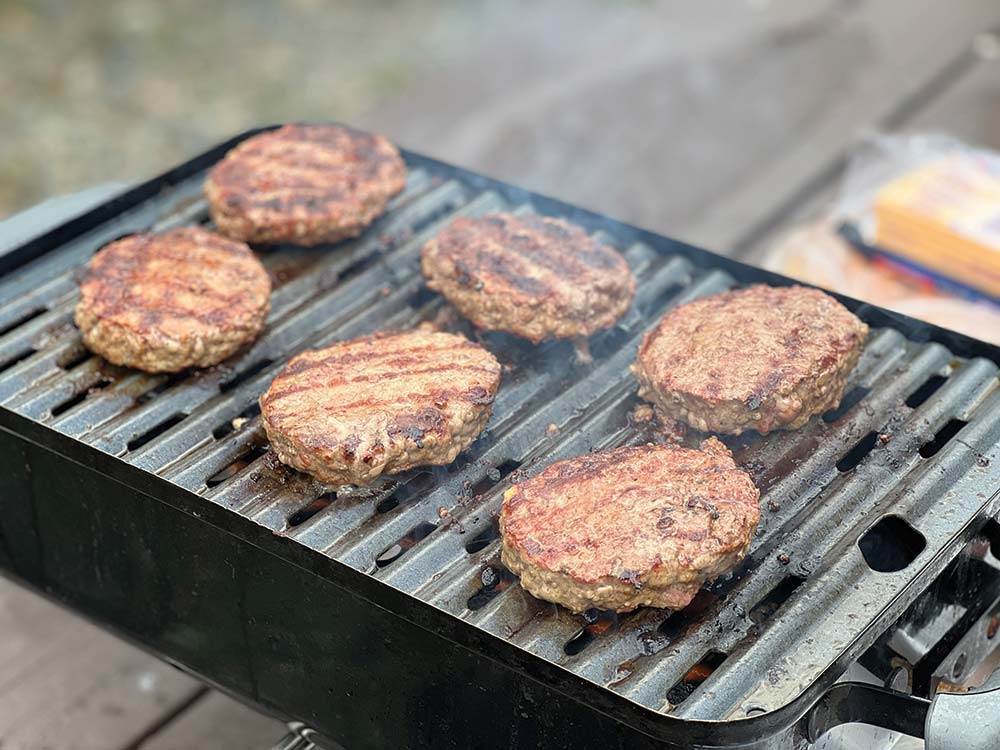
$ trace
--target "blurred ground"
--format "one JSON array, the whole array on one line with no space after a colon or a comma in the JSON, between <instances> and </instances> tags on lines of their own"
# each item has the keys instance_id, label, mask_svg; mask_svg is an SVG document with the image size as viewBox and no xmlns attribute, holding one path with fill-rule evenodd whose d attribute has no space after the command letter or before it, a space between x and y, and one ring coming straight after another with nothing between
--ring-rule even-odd
<instances>
[{"instance_id":1,"label":"blurred ground","mask_svg":"<svg viewBox=\"0 0 1000 750\"><path fill-rule=\"evenodd\" d=\"M916 96L972 33L998 14L994 0L964 0L948 4L894 0L672 0L654 1L561 0L544 3L441 0L426 3L227 0L210 5L193 1L109 0L71 4L55 0L21 3L0 1L0 114L5 136L0 142L0 217L47 197L103 181L149 177L245 127L273 121L338 119L383 131L404 145L660 230L727 250L765 209L759 182L775 193L792 191L805 176L825 167L859 130L892 114L891 108Z\"/></svg>"}]
</instances>

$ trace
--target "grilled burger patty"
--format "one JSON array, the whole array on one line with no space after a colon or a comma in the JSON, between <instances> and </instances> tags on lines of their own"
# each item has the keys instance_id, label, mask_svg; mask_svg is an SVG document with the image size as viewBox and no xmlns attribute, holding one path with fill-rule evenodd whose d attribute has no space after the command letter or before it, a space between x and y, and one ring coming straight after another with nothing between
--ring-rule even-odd
<instances>
[{"instance_id":1,"label":"grilled burger patty","mask_svg":"<svg viewBox=\"0 0 1000 750\"><path fill-rule=\"evenodd\" d=\"M578 227L561 220L530 214L523 216L491 212L480 218L459 217L422 249L422 269L429 287L443 294L456 309L479 328L508 332L537 343L545 339L587 336L611 326L628 310L635 293L635 281L625 260L614 248L601 244Z\"/></svg>"},{"instance_id":2,"label":"grilled burger patty","mask_svg":"<svg viewBox=\"0 0 1000 750\"><path fill-rule=\"evenodd\" d=\"M799 286L777 287L758 285L699 299L669 311L643 339L633 371L640 383L639 395L653 403L666 416L684 421L699 430L738 434L749 428L765 433L778 428L794 429L803 426L811 416L838 406L850 371L856 366L869 328L832 297L818 290Z\"/></svg>"},{"instance_id":3,"label":"grilled burger patty","mask_svg":"<svg viewBox=\"0 0 1000 750\"><path fill-rule=\"evenodd\" d=\"M736 466L727 448L715 438L707 439L700 450L651 445L621 448L560 461L505 493L500 519L503 564L520 577L521 585L534 596L563 605L576 613L595 608L625 612L644 605L680 609L689 603L703 584L731 569L745 555L759 519L758 491L747 474Z\"/></svg>"},{"instance_id":4,"label":"grilled burger patty","mask_svg":"<svg viewBox=\"0 0 1000 750\"><path fill-rule=\"evenodd\" d=\"M224 360L259 334L269 310L271 285L266 269L244 243L234 241L197 227L184 227L163 232L131 235L107 245L95 255L80 288L80 299L75 311L75 321L88 348L113 363L152 372L176 372L192 366L205 367Z\"/></svg>"},{"instance_id":5,"label":"grilled burger patty","mask_svg":"<svg viewBox=\"0 0 1000 750\"><path fill-rule=\"evenodd\" d=\"M287 242L310 246L356 236L384 211L387 201L404 188L407 170L396 148L386 138L341 126L325 125L288 125L244 140L212 168L204 185L213 220L221 232L232 237L255 243Z\"/></svg>"},{"instance_id":6,"label":"grilled burger patty","mask_svg":"<svg viewBox=\"0 0 1000 750\"><path fill-rule=\"evenodd\" d=\"M374 336L342 342L321 350L305 352L292 359L260 399L263 423L271 444L281 461L330 485L367 484L383 473L393 474L421 465L448 464L480 434L489 418L500 379L500 365L490 352L459 335L418 330L399 334Z\"/></svg>"}]
</instances>

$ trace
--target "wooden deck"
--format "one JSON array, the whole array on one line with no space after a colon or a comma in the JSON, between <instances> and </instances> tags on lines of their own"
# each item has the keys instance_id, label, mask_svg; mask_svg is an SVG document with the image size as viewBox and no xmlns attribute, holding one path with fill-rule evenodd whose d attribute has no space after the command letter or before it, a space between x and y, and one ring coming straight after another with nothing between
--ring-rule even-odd
<instances>
[{"instance_id":1,"label":"wooden deck","mask_svg":"<svg viewBox=\"0 0 1000 750\"><path fill-rule=\"evenodd\" d=\"M410 147L736 256L758 258L778 231L819 211L832 193L852 140L865 129L940 130L1000 150L1000 44L989 32L1000 20L996 0L857 0L748 3L760 12L735 12L732 27L721 28L714 20L733 0L724 3L672 4L658 17L661 38L643 27L642 4L624 14L633 20L599 32L564 14L564 33L578 36L593 65L509 51L540 41L510 21L473 52L465 64L429 70L408 87L367 114L361 124L387 132ZM42 599L0 579L0 746L6 750L90 750L272 747L284 725L222 695ZM566 154L586 154L568 170Z\"/></svg>"}]
</instances>

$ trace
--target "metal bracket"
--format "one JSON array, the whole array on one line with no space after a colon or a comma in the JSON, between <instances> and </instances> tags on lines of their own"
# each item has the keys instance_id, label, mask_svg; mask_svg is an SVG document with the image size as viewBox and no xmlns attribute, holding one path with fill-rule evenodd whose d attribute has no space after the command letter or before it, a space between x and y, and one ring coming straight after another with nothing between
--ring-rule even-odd
<instances>
[{"instance_id":1,"label":"metal bracket","mask_svg":"<svg viewBox=\"0 0 1000 750\"><path fill-rule=\"evenodd\" d=\"M833 686L814 706L808 717L807 736L810 742L816 742L823 734L837 726L850 723L864 723L922 738L924 734L925 721L931 702L924 699L869 684L856 682L844 682Z\"/></svg>"},{"instance_id":2,"label":"metal bracket","mask_svg":"<svg viewBox=\"0 0 1000 750\"><path fill-rule=\"evenodd\" d=\"M1000 746L1000 669L978 690L966 693L940 693L933 699L926 718L925 733L927 750L997 750Z\"/></svg>"}]
</instances>

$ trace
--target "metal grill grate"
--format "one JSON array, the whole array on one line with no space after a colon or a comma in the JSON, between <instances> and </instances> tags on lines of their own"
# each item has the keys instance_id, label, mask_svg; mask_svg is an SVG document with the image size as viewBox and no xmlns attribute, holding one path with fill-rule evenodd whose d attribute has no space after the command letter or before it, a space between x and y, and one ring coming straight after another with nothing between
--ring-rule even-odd
<instances>
[{"instance_id":1,"label":"metal grill grate","mask_svg":"<svg viewBox=\"0 0 1000 750\"><path fill-rule=\"evenodd\" d=\"M897 612L918 593L916 572L943 568L947 551L996 489L1000 414L997 364L985 358L960 359L939 343L915 343L893 328L874 329L840 408L796 431L728 440L762 491L762 521L749 556L737 571L702 591L691 608L672 614L648 609L618 618L601 612L578 617L526 594L499 562L496 517L504 488L561 457L649 439L648 430L632 421L636 387L628 371L641 335L669 307L738 285L740 279L689 254L631 241L635 234L609 221L594 229L624 252L639 282L636 302L618 326L592 340L593 363L582 365L566 342L533 346L497 333L481 337L506 368L488 431L450 467L414 470L366 491L338 492L279 464L266 447L255 401L287 359L300 350L379 330L408 328L428 320L475 336L425 288L419 273L419 247L455 216L492 210L551 211L552 203L410 156L411 171L406 190L365 236L334 248L259 250L276 283L267 328L256 344L217 368L178 376L146 375L110 366L85 351L72 324L77 272L94 251L113 238L133 231L209 221L200 193L201 174L0 278L0 404L124 460L383 581L651 709L691 718L719 719L747 716L783 706L846 654L873 641L894 600ZM919 531L927 545L903 570L884 572L869 567L856 544L867 528L887 514Z\"/></svg>"}]
</instances>

